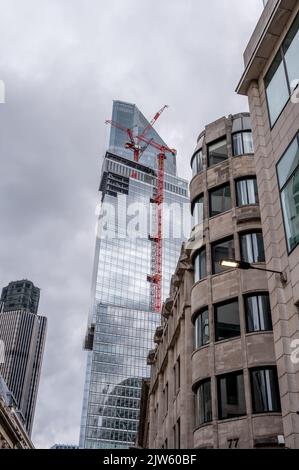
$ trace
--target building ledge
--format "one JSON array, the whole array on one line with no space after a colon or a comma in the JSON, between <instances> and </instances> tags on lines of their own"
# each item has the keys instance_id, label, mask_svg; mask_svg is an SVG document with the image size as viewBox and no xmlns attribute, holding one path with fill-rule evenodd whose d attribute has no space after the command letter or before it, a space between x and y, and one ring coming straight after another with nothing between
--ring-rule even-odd
<instances>
[{"instance_id":1,"label":"building ledge","mask_svg":"<svg viewBox=\"0 0 299 470\"><path fill-rule=\"evenodd\" d=\"M163 333L164 329L163 326L158 326L156 329L154 336L154 342L158 344L162 342Z\"/></svg>"},{"instance_id":2,"label":"building ledge","mask_svg":"<svg viewBox=\"0 0 299 470\"><path fill-rule=\"evenodd\" d=\"M263 12L251 38L244 54L245 70L237 87L236 92L242 95L246 95L250 84L253 80L257 80L261 74L268 60L281 36L286 25L292 14L297 3L297 0L268 0Z\"/></svg>"}]
</instances>

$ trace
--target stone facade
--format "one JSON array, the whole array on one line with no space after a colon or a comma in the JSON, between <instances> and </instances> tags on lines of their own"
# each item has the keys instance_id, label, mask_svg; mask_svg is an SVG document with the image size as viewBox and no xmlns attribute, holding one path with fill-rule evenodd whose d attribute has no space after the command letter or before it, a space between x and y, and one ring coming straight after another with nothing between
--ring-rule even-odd
<instances>
[{"instance_id":1,"label":"stone facade","mask_svg":"<svg viewBox=\"0 0 299 470\"><path fill-rule=\"evenodd\" d=\"M155 333L156 349L149 353L148 362L151 366L151 382L142 399L147 405L143 407L139 446L151 448L248 448L277 446L284 443L278 386L269 399L273 402L264 410L258 409L254 397L253 377L255 373L270 374L277 378L272 327L248 330L248 315L245 304L247 298L268 298L268 288L267 275L263 271L220 269L219 252L226 259L229 251L220 244L229 241L230 258L241 259L244 253L240 251L244 234L261 234L262 228L258 201L244 199L241 204L238 198L237 182L249 179L252 186L255 179L254 155L245 150L245 138L251 138L250 118L247 112L219 120L207 126L200 135L192 161L200 154L200 161L190 185L191 203L195 224L189 241L183 245L181 255L171 283L170 295L162 310L162 324ZM239 152L233 151L233 137L237 134L241 135ZM230 305L221 322L217 314L225 305ZM256 268L266 268L262 259L253 261ZM197 258L200 253L204 255L201 259L201 265L197 267ZM202 323L203 312L205 316L205 328L197 326ZM224 142L223 148L217 150L220 141ZM144 425L149 429L145 440ZM203 207L197 214L199 200ZM206 386L205 396L200 394ZM236 319L232 320L234 307ZM277 402L274 407L275 391Z\"/></svg>"},{"instance_id":2,"label":"stone facade","mask_svg":"<svg viewBox=\"0 0 299 470\"><path fill-rule=\"evenodd\" d=\"M32 449L33 445L17 412L10 402L10 393L1 377L0 378L0 449Z\"/></svg>"},{"instance_id":3,"label":"stone facade","mask_svg":"<svg viewBox=\"0 0 299 470\"><path fill-rule=\"evenodd\" d=\"M252 121L255 152L255 160L260 200L261 218L264 235L266 262L267 268L286 272L287 282L282 286L277 276L269 274L268 281L273 321L274 347L280 385L284 434L287 448L299 448L299 362L291 360L293 340L299 340L299 247L298 242L292 250L288 250L286 232L284 224L282 202L278 179L278 163L285 153L299 130L299 101L288 98L275 122L270 122L271 97L267 96L265 77L279 51L286 51L282 46L294 23L298 22L299 2L295 0L269 0L266 6L244 54L245 70L237 89L238 93L248 96ZM293 42L293 52L299 80L299 63L298 34ZM276 99L284 93L281 85L276 91ZM284 63L287 71L289 58L288 56Z\"/></svg>"}]
</instances>

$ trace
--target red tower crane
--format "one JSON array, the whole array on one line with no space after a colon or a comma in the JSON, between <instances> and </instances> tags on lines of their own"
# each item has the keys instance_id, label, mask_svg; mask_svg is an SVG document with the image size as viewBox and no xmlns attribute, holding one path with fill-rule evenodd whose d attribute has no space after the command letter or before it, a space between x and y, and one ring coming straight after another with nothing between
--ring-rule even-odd
<instances>
[{"instance_id":1,"label":"red tower crane","mask_svg":"<svg viewBox=\"0 0 299 470\"><path fill-rule=\"evenodd\" d=\"M157 184L155 193L155 197L151 198L151 203L156 204L156 232L155 236L149 236L149 239L153 242L155 246L152 269L153 273L146 278L150 281L153 287L152 295L153 311L160 313L162 298L162 273L163 251L163 213L164 191L164 162L166 158L166 153L176 156L176 150L169 148L154 141L154 139L147 139L145 136L168 106L166 104L157 112L152 120L144 129L140 135L134 136L132 129L126 128L117 122L110 120L106 120L106 123L124 132L128 135L129 141L125 143L125 148L132 150L134 157L134 161L138 162L142 154L147 147L151 146L158 150L157 159L158 164L157 177ZM136 178L136 173L133 172L132 177ZM145 144L142 147L141 143Z\"/></svg>"},{"instance_id":2,"label":"red tower crane","mask_svg":"<svg viewBox=\"0 0 299 470\"><path fill-rule=\"evenodd\" d=\"M153 127L155 123L159 118L166 108L168 108L168 105L164 105L155 115L151 121L143 130L139 136L134 137L132 129L126 128L120 124L114 121L110 120L106 120L105 123L110 125L126 133L129 138L129 141L125 143L125 148L133 151L134 161L138 162L143 152L148 145L148 141L146 146L142 147L136 141L137 139L141 140L144 139L149 130Z\"/></svg>"},{"instance_id":3,"label":"red tower crane","mask_svg":"<svg viewBox=\"0 0 299 470\"><path fill-rule=\"evenodd\" d=\"M161 145L153 140L148 140L141 136L140 135L137 139L159 150L157 157L158 164L157 177L157 184L155 197L151 199L151 203L156 204L156 234L153 236L149 236L149 238L155 245L154 265L152 266L153 273L147 276L147 280L153 285L153 310L159 314L161 310L162 298L162 274L163 252L163 214L164 192L164 164L166 157L166 153L170 153L173 157L177 153L175 149L171 149L166 146Z\"/></svg>"}]
</instances>

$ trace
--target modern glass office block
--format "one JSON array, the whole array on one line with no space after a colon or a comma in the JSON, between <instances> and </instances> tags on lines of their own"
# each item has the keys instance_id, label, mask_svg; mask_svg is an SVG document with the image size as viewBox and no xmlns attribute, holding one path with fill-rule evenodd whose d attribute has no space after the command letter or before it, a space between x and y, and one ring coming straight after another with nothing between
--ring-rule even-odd
<instances>
[{"instance_id":1,"label":"modern glass office block","mask_svg":"<svg viewBox=\"0 0 299 470\"><path fill-rule=\"evenodd\" d=\"M148 237L155 232L153 209L150 202L155 194L157 181L156 170L157 151L147 148L139 163L133 162L132 153L123 149L125 134L112 127L109 150L104 158L100 188L102 200L96 244L92 285L92 297L85 346L87 350L87 363L80 437L80 448L127 448L134 444L139 416L141 379L149 376L150 369L147 365L147 353L154 347L153 338L156 327L161 323L160 314L153 312L151 286L146 277L152 273L152 261L154 254L154 244ZM190 214L187 182L176 177L176 159L171 156L166 163L164 190L165 204L163 222L164 229L163 250L163 277L162 292L163 300L168 295L171 276L174 272L184 238L183 213ZM114 101L113 120L120 122L123 126L132 127L132 123L144 128L147 122L136 106ZM191 217L185 222L191 229ZM156 141L162 140L154 135Z\"/></svg>"}]
</instances>

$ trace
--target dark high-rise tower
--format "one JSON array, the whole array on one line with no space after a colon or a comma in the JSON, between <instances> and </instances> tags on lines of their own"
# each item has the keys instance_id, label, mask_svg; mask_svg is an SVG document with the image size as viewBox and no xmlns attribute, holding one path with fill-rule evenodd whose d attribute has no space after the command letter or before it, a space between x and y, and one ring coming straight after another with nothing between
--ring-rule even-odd
<instances>
[{"instance_id":1,"label":"dark high-rise tower","mask_svg":"<svg viewBox=\"0 0 299 470\"><path fill-rule=\"evenodd\" d=\"M37 314L40 290L34 286L32 282L27 280L13 282L3 289L1 298L2 306L0 313L0 340L2 345L4 345L4 361L0 362L0 374L3 378L13 396L19 412L23 419L25 427L29 435L31 434L38 388L43 353L45 340L47 319Z\"/></svg>"},{"instance_id":2,"label":"dark high-rise tower","mask_svg":"<svg viewBox=\"0 0 299 470\"><path fill-rule=\"evenodd\" d=\"M24 309L36 314L38 310L39 301L40 295L40 289L34 285L31 281L26 280L17 281L11 282L2 290L1 301L3 304L3 312L20 310Z\"/></svg>"}]
</instances>

